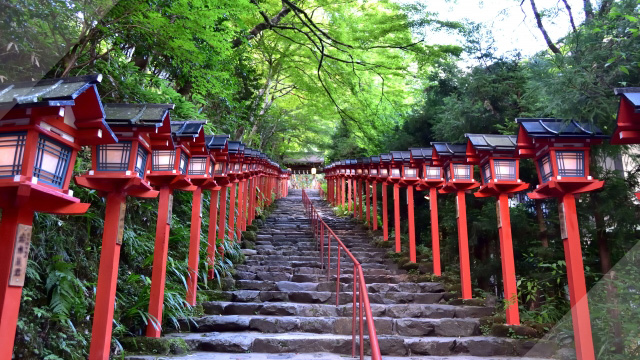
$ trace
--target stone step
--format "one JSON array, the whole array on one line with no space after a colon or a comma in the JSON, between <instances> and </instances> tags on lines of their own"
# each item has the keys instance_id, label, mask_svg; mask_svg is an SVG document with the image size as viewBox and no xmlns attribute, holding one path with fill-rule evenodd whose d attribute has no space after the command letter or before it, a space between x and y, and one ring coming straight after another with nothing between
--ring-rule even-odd
<instances>
[{"instance_id":1,"label":"stone step","mask_svg":"<svg viewBox=\"0 0 640 360\"><path fill-rule=\"evenodd\" d=\"M276 261L299 262L311 262L320 261L319 253L315 256L296 256L274 255L260 255L262 254L247 256L247 260L258 261ZM382 264L390 260L378 257L371 257L366 259L366 263L375 263ZM332 251L331 262L337 261L338 257L335 252ZM340 257L342 261L346 261L350 262L350 258L349 261L343 251ZM324 258L326 264L327 255L325 252L323 260ZM354 255L358 260L362 259L367 257L364 256L359 259Z\"/></svg>"},{"instance_id":2,"label":"stone step","mask_svg":"<svg viewBox=\"0 0 640 360\"><path fill-rule=\"evenodd\" d=\"M304 303L327 304L335 304L336 297L334 292L310 291L270 291L248 290L237 290L233 291L224 291L220 293L223 300L237 302L287 302ZM391 292L387 293L375 293L369 294L370 303L375 304L405 304L409 303L418 304L436 304L449 299L445 295L450 295L445 293L422 293ZM338 299L341 304L352 303L353 292L341 292Z\"/></svg>"},{"instance_id":3,"label":"stone step","mask_svg":"<svg viewBox=\"0 0 640 360\"><path fill-rule=\"evenodd\" d=\"M185 356L173 356L169 358L173 360L240 360L308 360L312 359L319 360L345 360L343 355L323 352L321 353L316 352L310 353L284 353L276 355L272 353L259 353L255 352L242 354L240 358L237 354L231 353L207 352L195 352ZM461 355L457 355L444 357L440 356L418 356L414 355L409 359L414 360L477 360L482 359L486 360L488 358ZM125 360L167 360L167 356L143 355L131 355L125 357ZM492 356L489 360L544 360L541 358ZM407 357L385 356L383 360L407 360ZM370 356L365 356L365 360L371 360Z\"/></svg>"},{"instance_id":4,"label":"stone step","mask_svg":"<svg viewBox=\"0 0 640 360\"><path fill-rule=\"evenodd\" d=\"M208 351L238 353L256 352L281 354L286 353L300 353L327 352L350 355L352 351L352 335L346 335L303 333L266 334L250 331L240 332L179 333L169 334L167 338L182 338L193 351ZM378 339L382 355L402 356L413 355L450 356L454 355L477 356L518 356L543 357L549 358L555 350L554 344L526 340L480 336L460 338L456 337L410 337L381 335ZM368 339L365 335L365 352L369 353ZM356 349L358 345L359 339L356 335Z\"/></svg>"},{"instance_id":5,"label":"stone step","mask_svg":"<svg viewBox=\"0 0 640 360\"><path fill-rule=\"evenodd\" d=\"M321 264L319 261L280 261L258 260L251 260L250 258L245 261L244 265L255 266L288 266L293 268L300 267L311 267L320 268ZM387 268L388 265L384 264L376 263L371 263L367 262L360 265L364 268L381 269ZM345 260L342 265L346 268L354 266L350 262Z\"/></svg>"},{"instance_id":6,"label":"stone step","mask_svg":"<svg viewBox=\"0 0 640 360\"><path fill-rule=\"evenodd\" d=\"M235 285L237 289L254 290L282 291L335 291L337 285L335 281L308 282L300 281L276 281L254 280L236 280ZM442 284L438 283L408 283L408 282L392 284L386 283L373 283L367 282L367 289L369 293L386 293L399 292L422 293L440 293L444 292L444 288ZM353 290L353 284L351 281L347 283L340 282L340 291L349 292Z\"/></svg>"},{"instance_id":7,"label":"stone step","mask_svg":"<svg viewBox=\"0 0 640 360\"><path fill-rule=\"evenodd\" d=\"M290 303L286 302L266 303L255 302L251 303L241 303L218 301L210 301L202 303L205 314L210 315L251 315L255 314L268 315L317 317L351 317L353 308L352 303L340 305ZM371 304L372 316L377 317L400 318L429 318L433 319L448 318L478 318L493 315L493 309L488 307L470 306L460 306L441 304Z\"/></svg>"},{"instance_id":8,"label":"stone step","mask_svg":"<svg viewBox=\"0 0 640 360\"><path fill-rule=\"evenodd\" d=\"M352 335L352 317L318 317L255 315L209 315L180 320L181 331L202 332L257 331L264 333L279 333L298 332L324 334ZM453 336L464 337L480 335L479 326L479 320L471 318L465 319L444 318L438 319L424 319L373 317L377 335L425 336L449 337Z\"/></svg>"},{"instance_id":9,"label":"stone step","mask_svg":"<svg viewBox=\"0 0 640 360\"><path fill-rule=\"evenodd\" d=\"M260 276L264 273L272 272L283 273L294 275L300 274L313 275L320 275L327 276L327 269L302 267L298 268L293 268L286 266L253 265L252 265L238 265L236 268L238 272L250 272ZM363 268L363 274L368 275L394 275L400 279L402 278L406 278L406 275L398 272L387 269L379 269ZM341 274L353 274L353 266L346 267L346 265L341 264ZM330 272L334 275L336 270L335 263L332 263Z\"/></svg>"}]
</instances>

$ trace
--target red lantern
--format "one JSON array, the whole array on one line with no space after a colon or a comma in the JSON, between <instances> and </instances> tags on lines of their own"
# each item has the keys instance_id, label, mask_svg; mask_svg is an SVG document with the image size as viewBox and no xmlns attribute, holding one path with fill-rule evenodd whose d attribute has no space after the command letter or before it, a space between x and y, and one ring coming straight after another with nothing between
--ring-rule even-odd
<instances>
[{"instance_id":1,"label":"red lantern","mask_svg":"<svg viewBox=\"0 0 640 360\"><path fill-rule=\"evenodd\" d=\"M380 158L379 177L382 182L382 200L383 210L382 208L383 216L383 240L387 242L389 237L388 232L388 200L387 202L388 193L387 188L388 184L392 184L389 177L392 158L391 154L380 154Z\"/></svg>"},{"instance_id":2,"label":"red lantern","mask_svg":"<svg viewBox=\"0 0 640 360\"><path fill-rule=\"evenodd\" d=\"M439 236L438 207L437 204L437 189L443 185L444 181L442 174L442 169L438 166L433 166L432 159L433 148L410 148L411 158L411 162L421 168L420 184L416 187L420 191L428 190L429 194L431 225L432 251L433 257L433 269L434 275L439 276L441 275Z\"/></svg>"},{"instance_id":3,"label":"red lantern","mask_svg":"<svg viewBox=\"0 0 640 360\"><path fill-rule=\"evenodd\" d=\"M217 238L224 241L225 236L227 205L227 191L230 181L228 174L229 155L228 152L228 143L229 135L214 135L208 143L208 147L213 155L215 160L215 164L213 173L214 179L219 187L217 191L214 189L212 193L212 201L211 210L216 217L218 213L213 210L214 202L219 202L219 214ZM220 244L216 245L216 234L215 229L216 219L212 218L213 222L210 221L210 227L208 237L208 241L209 245L208 250L209 261L211 268L208 274L209 279L213 279L214 275L214 261L216 248L220 255L224 255L224 247ZM213 230L211 227L213 223ZM216 196L215 200L213 196Z\"/></svg>"},{"instance_id":4,"label":"red lantern","mask_svg":"<svg viewBox=\"0 0 640 360\"><path fill-rule=\"evenodd\" d=\"M432 155L433 165L442 167L445 181L439 193L456 193L456 213L457 221L462 293L462 299L471 299L472 295L468 241L465 192L480 185L473 178L473 165L466 163L466 144L455 144L440 142L434 142Z\"/></svg>"},{"instance_id":5,"label":"red lantern","mask_svg":"<svg viewBox=\"0 0 640 360\"><path fill-rule=\"evenodd\" d=\"M617 125L611 137L610 143L619 145L626 144L636 144L640 143L640 88L616 88L614 91L616 95L620 96L620 102L617 117ZM636 193L636 197L640 200L640 192Z\"/></svg>"},{"instance_id":6,"label":"red lantern","mask_svg":"<svg viewBox=\"0 0 640 360\"><path fill-rule=\"evenodd\" d=\"M520 325L518 307L517 290L510 219L508 194L526 190L530 185L519 180L519 160L515 157L517 137L512 135L466 134L468 139L467 148L467 162L480 165L482 177L482 186L474 195L478 197L484 197L493 196L497 197L496 207L497 212L504 290L504 296L508 305L506 311L506 321L508 325Z\"/></svg>"},{"instance_id":7,"label":"red lantern","mask_svg":"<svg viewBox=\"0 0 640 360\"><path fill-rule=\"evenodd\" d=\"M394 227L396 244L395 245L395 250L397 253L401 251L400 216L400 209L399 205L400 197L399 191L400 187L407 187L407 196L409 209L409 223L410 261L416 262L415 245L415 231L411 228L414 226L413 211L413 185L419 181L416 167L410 164L410 151L391 151L392 161L390 167L390 172L389 181L394 184L394 214L395 222Z\"/></svg>"},{"instance_id":8,"label":"red lantern","mask_svg":"<svg viewBox=\"0 0 640 360\"><path fill-rule=\"evenodd\" d=\"M603 188L604 182L592 178L589 174L589 154L591 145L600 143L606 136L594 125L571 120L553 119L516 119L520 126L517 138L517 148L519 157L532 157L536 164L540 182L536 190L527 195L533 199L541 199L555 197L559 199L559 210L561 234L564 243L573 327L578 359L595 359L584 273L582 254L574 195Z\"/></svg>"},{"instance_id":9,"label":"red lantern","mask_svg":"<svg viewBox=\"0 0 640 360\"><path fill-rule=\"evenodd\" d=\"M0 248L0 359L11 359L22 290L25 278L34 212L57 214L80 214L87 211L89 204L81 203L68 188L77 154L81 146L113 143L117 141L104 119L102 105L95 85L101 81L101 74L81 77L42 80L37 82L5 83L0 85L0 206L2 210Z\"/></svg>"},{"instance_id":10,"label":"red lantern","mask_svg":"<svg viewBox=\"0 0 640 360\"><path fill-rule=\"evenodd\" d=\"M107 196L107 207L103 237L103 242L97 288L95 313L93 321L90 358L109 359L115 297L120 249L122 241L126 203L126 196L153 198L158 196L158 192L153 190L147 178L151 161L151 144L166 144L170 139L170 128L169 111L174 108L172 104L104 104L106 119L120 140L117 144L92 146L92 169L86 174L76 177L76 181L79 185L99 191ZM162 299L156 307L162 309ZM163 297L163 291L156 294ZM161 328L158 322L155 327Z\"/></svg>"}]
</instances>

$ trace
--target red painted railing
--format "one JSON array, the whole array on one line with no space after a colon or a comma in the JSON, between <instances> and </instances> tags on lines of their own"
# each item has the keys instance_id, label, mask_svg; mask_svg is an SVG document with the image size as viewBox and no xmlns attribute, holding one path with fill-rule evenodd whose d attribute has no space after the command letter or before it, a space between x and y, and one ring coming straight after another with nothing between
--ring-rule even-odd
<instances>
[{"instance_id":1,"label":"red painted railing","mask_svg":"<svg viewBox=\"0 0 640 360\"><path fill-rule=\"evenodd\" d=\"M356 351L356 308L358 311L359 316L360 359L364 359L364 326L363 315L366 315L366 324L369 335L372 360L379 360L381 357L376 330L371 309L365 280L361 264L358 261L328 225L324 221L316 209L305 191L303 189L302 194L303 203L305 207L305 211L312 225L314 235L314 239L317 239L319 244L321 268L324 269L324 255L325 243L324 245L325 233L327 238L327 279L329 279L331 274L331 244L332 238L336 241L338 254L337 258L336 277L336 306L339 306L340 284L340 276L341 256L343 252L353 262L353 290L352 333L352 356L355 357Z\"/></svg>"}]
</instances>

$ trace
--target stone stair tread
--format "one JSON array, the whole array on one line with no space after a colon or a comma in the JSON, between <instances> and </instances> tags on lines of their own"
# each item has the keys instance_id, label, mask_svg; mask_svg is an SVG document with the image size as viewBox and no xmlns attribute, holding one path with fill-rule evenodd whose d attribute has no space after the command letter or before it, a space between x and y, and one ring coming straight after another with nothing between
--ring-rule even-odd
<instances>
[{"instance_id":1,"label":"stone stair tread","mask_svg":"<svg viewBox=\"0 0 640 360\"><path fill-rule=\"evenodd\" d=\"M235 332L181 333L167 334L166 338L182 338L193 351L253 352L284 353L290 352L303 353L325 351L347 354L351 354L352 335L323 334L298 332L278 333L263 333L252 331ZM410 337L394 335L379 335L378 338L382 355L388 355L405 356L410 354L448 356L453 355L494 356L486 352L498 350L505 353L495 355L502 356L513 356L518 355L517 351L524 351L533 346L520 339L502 338L488 336L454 337ZM540 351L541 357L551 357ZM368 343L368 335L363 337Z\"/></svg>"},{"instance_id":2,"label":"stone stair tread","mask_svg":"<svg viewBox=\"0 0 640 360\"><path fill-rule=\"evenodd\" d=\"M210 301L202 303L206 314L210 315L229 314L233 311L237 314L275 314L309 316L338 316L351 317L352 303L337 306L326 304L316 304L285 302L252 302L242 303L226 301ZM461 305L435 304L371 304L372 313L374 317L382 316L392 318L476 318L492 315L493 309L485 307Z\"/></svg>"},{"instance_id":3,"label":"stone stair tread","mask_svg":"<svg viewBox=\"0 0 640 360\"><path fill-rule=\"evenodd\" d=\"M329 353L286 353L282 354L264 353L257 353L253 352L240 355L233 353L205 352L195 352L185 356L173 356L169 358L165 356L145 355L136 355L126 356L124 360L227 360L327 360L345 360L345 355ZM488 359L485 357L478 357L461 355L457 356L418 356L414 355L409 358L411 360L471 360ZM491 356L490 360L550 360L552 359L522 357L505 357L501 356L495 357ZM407 360L407 357L385 356L383 360ZM364 360L371 360L371 356L365 356Z\"/></svg>"}]
</instances>

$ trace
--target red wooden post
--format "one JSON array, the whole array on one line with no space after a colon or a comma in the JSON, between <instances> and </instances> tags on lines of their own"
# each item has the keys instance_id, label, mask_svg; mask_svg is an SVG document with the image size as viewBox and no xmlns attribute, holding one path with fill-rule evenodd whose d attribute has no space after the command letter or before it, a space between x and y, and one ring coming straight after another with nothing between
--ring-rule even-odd
<instances>
[{"instance_id":1,"label":"red wooden post","mask_svg":"<svg viewBox=\"0 0 640 360\"><path fill-rule=\"evenodd\" d=\"M439 225L438 214L437 193L437 189L433 187L429 189L430 199L431 236L432 240L433 266L433 271L435 276L441 276L441 262L439 240Z\"/></svg>"},{"instance_id":2,"label":"red wooden post","mask_svg":"<svg viewBox=\"0 0 640 360\"><path fill-rule=\"evenodd\" d=\"M387 188L388 184L385 182L386 183L382 183L382 197L383 227L383 239L384 241L388 241L389 237L388 230L388 209L387 202L388 192Z\"/></svg>"},{"instance_id":3,"label":"red wooden post","mask_svg":"<svg viewBox=\"0 0 640 360\"><path fill-rule=\"evenodd\" d=\"M225 241L226 226L227 208L227 198L228 190L231 184L222 187L220 195L220 203L219 208L220 214L218 230L218 237L221 241Z\"/></svg>"},{"instance_id":4,"label":"red wooden post","mask_svg":"<svg viewBox=\"0 0 640 360\"><path fill-rule=\"evenodd\" d=\"M232 241L234 237L235 221L236 194L236 183L231 183L230 193L229 218L229 231L228 235L230 240Z\"/></svg>"},{"instance_id":5,"label":"red wooden post","mask_svg":"<svg viewBox=\"0 0 640 360\"><path fill-rule=\"evenodd\" d=\"M416 263L416 248L415 229L414 206L413 189L413 185L407 185L408 208L408 212L409 234L409 257L411 262Z\"/></svg>"},{"instance_id":6,"label":"red wooden post","mask_svg":"<svg viewBox=\"0 0 640 360\"><path fill-rule=\"evenodd\" d=\"M89 360L109 360L112 331L115 296L121 244L119 244L119 229L120 219L124 212L126 197L124 193L111 192L107 195L105 219L102 240L102 246L97 285L95 310L93 321Z\"/></svg>"},{"instance_id":7,"label":"red wooden post","mask_svg":"<svg viewBox=\"0 0 640 360\"><path fill-rule=\"evenodd\" d=\"M399 184L394 184L393 188L394 194L394 217L395 223L394 221L395 241L395 249L396 253L401 252L401 244L400 221L400 209L399 202L400 198L399 191L400 187Z\"/></svg>"},{"instance_id":8,"label":"red wooden post","mask_svg":"<svg viewBox=\"0 0 640 360\"><path fill-rule=\"evenodd\" d=\"M198 274L200 237L201 233L202 199L202 189L198 186L193 194L190 233L190 244L188 262L187 296L186 300L190 305L195 306L196 302Z\"/></svg>"},{"instance_id":9,"label":"red wooden post","mask_svg":"<svg viewBox=\"0 0 640 360\"><path fill-rule=\"evenodd\" d=\"M352 195L351 197L352 191L352 179L347 179L348 185L348 192L347 196L348 204L348 211L351 212L352 208Z\"/></svg>"},{"instance_id":10,"label":"red wooden post","mask_svg":"<svg viewBox=\"0 0 640 360\"><path fill-rule=\"evenodd\" d=\"M370 208L371 204L370 197L370 183L367 181L365 181L366 189L365 195L366 201L366 221L368 225L369 228L371 228L371 215Z\"/></svg>"},{"instance_id":11,"label":"red wooden post","mask_svg":"<svg viewBox=\"0 0 640 360\"><path fill-rule=\"evenodd\" d=\"M465 191L460 190L456 192L457 216L459 253L460 263L460 271L462 295L463 299L472 299L472 291L470 269L470 265L467 228L466 207Z\"/></svg>"},{"instance_id":12,"label":"red wooden post","mask_svg":"<svg viewBox=\"0 0 640 360\"><path fill-rule=\"evenodd\" d=\"M507 193L502 193L498 196L499 216L499 232L504 292L505 299L508 303L506 311L506 321L508 325L520 325L518 306L516 275L515 269L510 219L508 197Z\"/></svg>"},{"instance_id":13,"label":"red wooden post","mask_svg":"<svg viewBox=\"0 0 640 360\"><path fill-rule=\"evenodd\" d=\"M157 323L149 322L146 331L146 337L152 337L159 338L161 334L161 327L164 297L166 273L170 227L169 208L172 206L172 189L168 186L164 186L159 189L159 197L158 212L154 250L154 257L152 271L152 280L150 293L149 314L158 321Z\"/></svg>"},{"instance_id":14,"label":"red wooden post","mask_svg":"<svg viewBox=\"0 0 640 360\"><path fill-rule=\"evenodd\" d=\"M560 212L561 222L564 220L566 224L566 236L563 240L567 270L573 328L576 347L577 358L581 360L595 360L592 336L589 307L584 274L584 269L577 215L574 194L565 194L560 200L560 207L564 207L564 219L562 219L562 208Z\"/></svg>"},{"instance_id":15,"label":"red wooden post","mask_svg":"<svg viewBox=\"0 0 640 360\"><path fill-rule=\"evenodd\" d=\"M8 281L12 276L12 267L14 251L18 234L18 227L22 225L32 227L34 212L28 207L4 207L2 213L2 218L0 224L0 233L3 234L0 238L0 248L6 249L0 252L0 358L8 360L12 358L16 328L19 312L22 290L22 286L11 286ZM28 247L22 251L28 253ZM26 269L25 265L22 269Z\"/></svg>"},{"instance_id":16,"label":"red wooden post","mask_svg":"<svg viewBox=\"0 0 640 360\"><path fill-rule=\"evenodd\" d=\"M364 214L363 192L363 182L360 178L358 181L359 189L358 195L359 207L359 217L361 221L364 220Z\"/></svg>"},{"instance_id":17,"label":"red wooden post","mask_svg":"<svg viewBox=\"0 0 640 360\"><path fill-rule=\"evenodd\" d=\"M244 212L244 180L241 180L238 184L238 216L237 221L236 234L238 241L241 241L241 234L243 230Z\"/></svg>"},{"instance_id":18,"label":"red wooden post","mask_svg":"<svg viewBox=\"0 0 640 360\"><path fill-rule=\"evenodd\" d=\"M372 209L373 215L372 213L373 219L373 229L374 231L378 229L377 214L377 184L375 181L372 185Z\"/></svg>"},{"instance_id":19,"label":"red wooden post","mask_svg":"<svg viewBox=\"0 0 640 360\"><path fill-rule=\"evenodd\" d=\"M209 217L208 244L208 260L209 266L208 279L214 279L214 273L215 257L217 246L216 242L217 238L216 225L217 227L218 206L219 190L212 190L211 192Z\"/></svg>"},{"instance_id":20,"label":"red wooden post","mask_svg":"<svg viewBox=\"0 0 640 360\"><path fill-rule=\"evenodd\" d=\"M344 208L346 201L346 180L343 176L341 179L341 204L343 208Z\"/></svg>"}]
</instances>

